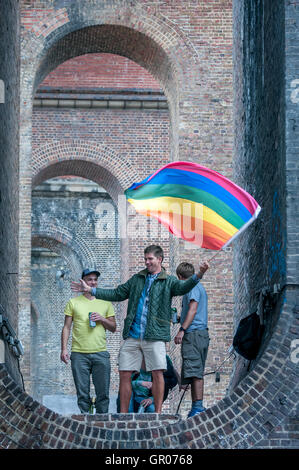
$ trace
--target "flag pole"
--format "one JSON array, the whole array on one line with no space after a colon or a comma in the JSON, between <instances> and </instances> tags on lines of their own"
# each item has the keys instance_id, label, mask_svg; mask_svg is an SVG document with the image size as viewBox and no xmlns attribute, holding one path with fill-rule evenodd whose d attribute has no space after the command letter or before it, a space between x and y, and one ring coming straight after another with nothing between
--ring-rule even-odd
<instances>
[{"instance_id":1,"label":"flag pole","mask_svg":"<svg viewBox=\"0 0 299 470\"><path fill-rule=\"evenodd\" d=\"M217 251L208 261L209 264L210 262L211 261L220 253L218 252L220 252L224 251L221 249Z\"/></svg>"}]
</instances>

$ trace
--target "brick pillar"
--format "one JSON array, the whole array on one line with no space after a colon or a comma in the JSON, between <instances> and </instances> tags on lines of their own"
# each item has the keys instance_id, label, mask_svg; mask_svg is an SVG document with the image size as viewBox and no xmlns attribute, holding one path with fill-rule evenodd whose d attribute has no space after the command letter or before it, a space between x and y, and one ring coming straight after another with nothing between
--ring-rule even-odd
<instances>
[{"instance_id":1,"label":"brick pillar","mask_svg":"<svg viewBox=\"0 0 299 470\"><path fill-rule=\"evenodd\" d=\"M13 327L17 332L18 292L18 274L19 270L18 249L18 202L19 182L18 178L19 168L19 89L20 58L19 37L19 5L17 1L10 0L6 1L0 0L0 7L0 91L0 140L1 144L0 157L1 161L0 184L0 219L1 223L0 236L0 255L1 259L0 270L0 311L10 322ZM6 344L6 350L5 361L11 373L18 383L20 379L15 358Z\"/></svg>"}]
</instances>

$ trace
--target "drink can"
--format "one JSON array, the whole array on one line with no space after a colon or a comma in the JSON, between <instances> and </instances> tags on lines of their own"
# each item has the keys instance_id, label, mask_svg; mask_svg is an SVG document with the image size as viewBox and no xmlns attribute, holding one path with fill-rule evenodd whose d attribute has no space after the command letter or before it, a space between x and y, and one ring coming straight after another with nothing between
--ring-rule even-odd
<instances>
[{"instance_id":1,"label":"drink can","mask_svg":"<svg viewBox=\"0 0 299 470\"><path fill-rule=\"evenodd\" d=\"M92 320L90 319L92 318L90 318L93 312L89 312L89 326L93 328L96 326L96 322Z\"/></svg>"},{"instance_id":2,"label":"drink can","mask_svg":"<svg viewBox=\"0 0 299 470\"><path fill-rule=\"evenodd\" d=\"M173 307L172 309L171 307L172 315L172 322L173 324L178 323L177 316L177 308Z\"/></svg>"}]
</instances>

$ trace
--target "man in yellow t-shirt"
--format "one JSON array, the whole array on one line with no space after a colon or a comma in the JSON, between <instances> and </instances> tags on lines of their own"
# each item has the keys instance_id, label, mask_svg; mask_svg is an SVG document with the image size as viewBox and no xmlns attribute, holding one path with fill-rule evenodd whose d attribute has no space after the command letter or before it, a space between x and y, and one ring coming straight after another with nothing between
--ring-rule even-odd
<instances>
[{"instance_id":1,"label":"man in yellow t-shirt","mask_svg":"<svg viewBox=\"0 0 299 470\"><path fill-rule=\"evenodd\" d=\"M82 413L88 413L91 405L90 390L90 374L92 378L95 389L96 395L95 409L97 413L107 413L109 405L110 363L110 356L106 348L106 329L112 332L116 331L115 313L112 304L107 301L99 300L89 293L84 294L71 299L67 304L64 312L65 319L61 337L61 360L67 364L70 358L77 395L78 407ZM98 283L99 272L91 269L85 269L82 274L82 279L91 287L97 287ZM73 326L72 339L71 356L68 355L67 345L72 326ZM95 326L90 326L90 320L94 322ZM90 319L89 318L89 312L92 312Z\"/></svg>"}]
</instances>

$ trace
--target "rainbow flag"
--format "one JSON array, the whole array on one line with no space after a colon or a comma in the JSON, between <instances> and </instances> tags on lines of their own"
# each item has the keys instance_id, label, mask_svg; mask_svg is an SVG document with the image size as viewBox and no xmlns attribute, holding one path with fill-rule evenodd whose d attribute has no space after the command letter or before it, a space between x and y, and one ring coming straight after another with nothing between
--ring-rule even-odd
<instances>
[{"instance_id":1,"label":"rainbow flag","mask_svg":"<svg viewBox=\"0 0 299 470\"><path fill-rule=\"evenodd\" d=\"M229 244L257 218L261 208L252 196L221 174L195 163L179 161L167 164L139 183L135 183L125 191L126 198L135 208L138 213L155 218L173 234L178 237L207 249L216 250L224 249Z\"/></svg>"}]
</instances>

